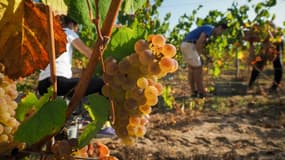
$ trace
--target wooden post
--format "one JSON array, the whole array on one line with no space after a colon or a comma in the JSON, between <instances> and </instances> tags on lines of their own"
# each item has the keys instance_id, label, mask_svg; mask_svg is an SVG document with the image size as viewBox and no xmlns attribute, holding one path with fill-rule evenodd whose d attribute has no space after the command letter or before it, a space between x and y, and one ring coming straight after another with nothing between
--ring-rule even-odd
<instances>
[{"instance_id":1,"label":"wooden post","mask_svg":"<svg viewBox=\"0 0 285 160\"><path fill-rule=\"evenodd\" d=\"M56 65L55 58L56 60L55 53L55 47L54 36L53 19L53 15L51 7L48 5L47 4L48 16L48 30L49 48L48 52L49 52L50 65L50 69L51 75L50 75L53 88L53 92L52 99L55 99L57 95L57 87L56 70Z\"/></svg>"}]
</instances>

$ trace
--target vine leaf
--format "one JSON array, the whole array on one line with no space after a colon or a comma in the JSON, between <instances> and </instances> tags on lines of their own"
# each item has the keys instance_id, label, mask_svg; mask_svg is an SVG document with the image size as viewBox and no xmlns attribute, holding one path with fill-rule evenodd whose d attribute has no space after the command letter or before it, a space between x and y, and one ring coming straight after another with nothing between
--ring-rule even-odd
<instances>
[{"instance_id":1,"label":"vine leaf","mask_svg":"<svg viewBox=\"0 0 285 160\"><path fill-rule=\"evenodd\" d=\"M125 13L130 14L134 14L135 11L143 6L146 2L146 0L132 0L134 1L126 0L128 1L124 1L122 5L122 9Z\"/></svg>"},{"instance_id":2,"label":"vine leaf","mask_svg":"<svg viewBox=\"0 0 285 160\"><path fill-rule=\"evenodd\" d=\"M127 56L134 52L134 48L133 47L135 43L138 39L144 38L144 37L147 33L147 32L144 27L139 24L138 22L135 22L130 26L129 27L125 26L121 27L114 30L112 34L112 38L110 40L109 44L106 49L103 56L104 56L104 58L111 56L119 60L126 56ZM102 64L99 64L96 69L96 72L100 73L101 71L102 73Z\"/></svg>"},{"instance_id":3,"label":"vine leaf","mask_svg":"<svg viewBox=\"0 0 285 160\"><path fill-rule=\"evenodd\" d=\"M95 117L95 120L94 120L89 124L88 125L79 138L79 148L80 148L88 144L92 138L94 138L99 130L103 127L104 123L108 120L108 118L110 111L110 104L108 100L104 97L98 94L91 94L93 95L89 95L88 97L90 104L91 105L85 106L87 109L91 117Z\"/></svg>"},{"instance_id":4,"label":"vine leaf","mask_svg":"<svg viewBox=\"0 0 285 160\"><path fill-rule=\"evenodd\" d=\"M144 29L135 22L134 22L133 26L129 27L124 26L119 28L115 30L114 31L112 35L112 39L111 39L107 48L104 54L104 57L112 56L116 58L121 59L126 56L127 56L135 51L133 47L135 43L138 39L143 38L146 34L146 33L145 29Z\"/></svg>"},{"instance_id":5,"label":"vine leaf","mask_svg":"<svg viewBox=\"0 0 285 160\"><path fill-rule=\"evenodd\" d=\"M67 14L67 10L68 10L67 6L64 1L65 0L42 0L42 4L43 3L47 5L51 6L51 7L53 10L54 11L59 14Z\"/></svg>"},{"instance_id":6,"label":"vine leaf","mask_svg":"<svg viewBox=\"0 0 285 160\"><path fill-rule=\"evenodd\" d=\"M0 63L3 63L5 66L5 72L10 78L15 79L27 76L35 72L36 70L45 68L49 62L49 58L48 47L49 43L48 36L48 19L47 6L43 4L35 4L30 0L10 0L8 1L4 0L0 0L0 30L1 34L0 39L0 46L1 50L0 55ZM64 32L61 27L59 20L54 17L55 45L56 52L58 56L66 50L65 46L66 44L66 37Z\"/></svg>"},{"instance_id":7,"label":"vine leaf","mask_svg":"<svg viewBox=\"0 0 285 160\"><path fill-rule=\"evenodd\" d=\"M65 122L65 113L67 109L67 107L66 102L62 99L58 98L58 99L48 102L42 106L42 108L33 116L29 119L23 122L19 127L15 133L14 138L15 142L24 142L28 144L26 145L30 145L35 143L39 141L43 138L49 135L57 132L61 129Z\"/></svg>"},{"instance_id":8,"label":"vine leaf","mask_svg":"<svg viewBox=\"0 0 285 160\"><path fill-rule=\"evenodd\" d=\"M32 111L34 108L34 104L38 101L36 95L33 93L29 93L23 98L22 98L16 110L16 116L17 120L21 121L25 121L24 120L28 115L29 111Z\"/></svg>"},{"instance_id":9,"label":"vine leaf","mask_svg":"<svg viewBox=\"0 0 285 160\"><path fill-rule=\"evenodd\" d=\"M68 16L69 16L77 21L79 23L84 25L82 26L90 26L95 27L91 20L90 19L89 14L87 1L85 0L65 0L66 3L68 7ZM100 21L103 22L106 17L108 10L110 6L111 0L100 0L99 3L100 8L99 11L100 17ZM89 2L90 2L93 15L93 17L96 17L95 13L96 13L95 5L95 1L93 0L89 0Z\"/></svg>"},{"instance_id":10,"label":"vine leaf","mask_svg":"<svg viewBox=\"0 0 285 160\"><path fill-rule=\"evenodd\" d=\"M31 116L41 108L44 104L48 102L53 93L52 88L51 86L48 90L48 92L46 93L38 99L35 93L29 93L24 97L20 101L16 110L16 116L17 120L22 121L23 121Z\"/></svg>"}]
</instances>

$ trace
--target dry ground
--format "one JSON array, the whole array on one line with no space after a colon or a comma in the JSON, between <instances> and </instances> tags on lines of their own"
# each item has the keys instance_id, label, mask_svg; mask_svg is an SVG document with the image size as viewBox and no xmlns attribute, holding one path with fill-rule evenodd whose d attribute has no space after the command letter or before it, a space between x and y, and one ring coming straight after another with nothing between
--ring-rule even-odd
<instances>
[{"instance_id":1,"label":"dry ground","mask_svg":"<svg viewBox=\"0 0 285 160\"><path fill-rule=\"evenodd\" d=\"M189 89L185 74L185 70L163 80L165 84L170 84L172 88L172 93L175 99L174 105L174 109L169 109L160 104L154 110L150 116L150 121L147 132L144 138L138 139L134 146L123 146L118 138L107 138L95 139L106 144L111 149L111 154L122 160L212 160L219 160L223 159L228 160L232 159L237 160L241 159L272 160L285 159L285 96L283 87L277 94L267 94L266 89L271 83L266 77L260 77L259 85L250 92L240 95L236 95L232 94L227 96L212 95L203 100L189 98ZM214 80L208 80L207 85L213 84Z\"/></svg>"}]
</instances>

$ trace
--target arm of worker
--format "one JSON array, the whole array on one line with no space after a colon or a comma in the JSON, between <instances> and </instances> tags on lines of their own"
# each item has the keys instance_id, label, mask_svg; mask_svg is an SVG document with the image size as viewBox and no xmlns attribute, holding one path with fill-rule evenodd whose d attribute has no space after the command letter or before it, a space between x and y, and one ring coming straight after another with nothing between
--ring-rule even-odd
<instances>
[{"instance_id":1,"label":"arm of worker","mask_svg":"<svg viewBox=\"0 0 285 160\"><path fill-rule=\"evenodd\" d=\"M203 52L203 48L205 45L207 39L207 35L203 32L202 32L199 37L197 41L196 42L196 47L199 54L202 54Z\"/></svg>"},{"instance_id":2,"label":"arm of worker","mask_svg":"<svg viewBox=\"0 0 285 160\"><path fill-rule=\"evenodd\" d=\"M78 38L72 41L73 48L74 47L81 53L87 57L90 58L92 53L92 49L85 45L83 41L79 38Z\"/></svg>"}]
</instances>

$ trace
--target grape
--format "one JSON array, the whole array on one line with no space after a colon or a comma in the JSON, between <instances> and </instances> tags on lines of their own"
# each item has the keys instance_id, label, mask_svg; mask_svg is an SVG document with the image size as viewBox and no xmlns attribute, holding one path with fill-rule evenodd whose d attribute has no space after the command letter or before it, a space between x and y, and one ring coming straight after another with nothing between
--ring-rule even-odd
<instances>
[{"instance_id":1,"label":"grape","mask_svg":"<svg viewBox=\"0 0 285 160\"><path fill-rule=\"evenodd\" d=\"M14 110L16 109L18 104L14 101L10 101L9 104L10 108Z\"/></svg>"},{"instance_id":2,"label":"grape","mask_svg":"<svg viewBox=\"0 0 285 160\"><path fill-rule=\"evenodd\" d=\"M158 95L161 95L163 91L163 86L159 83L157 82L152 85L157 89L158 93Z\"/></svg>"},{"instance_id":3,"label":"grape","mask_svg":"<svg viewBox=\"0 0 285 160\"><path fill-rule=\"evenodd\" d=\"M141 117L140 124L141 125L145 126L146 125L149 123L148 119L145 117Z\"/></svg>"},{"instance_id":4,"label":"grape","mask_svg":"<svg viewBox=\"0 0 285 160\"><path fill-rule=\"evenodd\" d=\"M125 76L122 74L118 74L113 78L112 85L118 86L119 87L124 85L127 80Z\"/></svg>"},{"instance_id":5,"label":"grape","mask_svg":"<svg viewBox=\"0 0 285 160\"><path fill-rule=\"evenodd\" d=\"M130 90L126 92L129 93L129 97L133 98L133 99L137 100L141 98L142 95L143 97L144 92L143 94L143 89L136 87L134 87Z\"/></svg>"},{"instance_id":6,"label":"grape","mask_svg":"<svg viewBox=\"0 0 285 160\"><path fill-rule=\"evenodd\" d=\"M175 60L173 60L174 66L173 64L171 71L170 69L170 73L174 73L176 70L177 72L177 70L179 66L177 61Z\"/></svg>"},{"instance_id":7,"label":"grape","mask_svg":"<svg viewBox=\"0 0 285 160\"><path fill-rule=\"evenodd\" d=\"M159 46L151 46L151 49L155 55L160 55L158 54L162 53L162 51L163 47Z\"/></svg>"},{"instance_id":8,"label":"grape","mask_svg":"<svg viewBox=\"0 0 285 160\"><path fill-rule=\"evenodd\" d=\"M166 40L163 35L157 34L159 35L154 35L152 38L152 44L156 46L161 46L161 47L165 45Z\"/></svg>"},{"instance_id":9,"label":"grape","mask_svg":"<svg viewBox=\"0 0 285 160\"><path fill-rule=\"evenodd\" d=\"M0 136L0 143L7 142L9 139L8 135L4 134L3 134L1 135Z\"/></svg>"},{"instance_id":10,"label":"grape","mask_svg":"<svg viewBox=\"0 0 285 160\"><path fill-rule=\"evenodd\" d=\"M152 43L152 40L155 35L154 34L150 34L149 36L148 34L147 41L150 43Z\"/></svg>"},{"instance_id":11,"label":"grape","mask_svg":"<svg viewBox=\"0 0 285 160\"><path fill-rule=\"evenodd\" d=\"M135 100L131 98L129 99L127 99L124 104L125 109L128 111L133 113L133 112L137 110L137 104L136 100Z\"/></svg>"},{"instance_id":12,"label":"grape","mask_svg":"<svg viewBox=\"0 0 285 160\"><path fill-rule=\"evenodd\" d=\"M145 135L146 131L146 130L145 126L140 126L142 125L138 126L137 127L135 134L137 137L143 137Z\"/></svg>"},{"instance_id":13,"label":"grape","mask_svg":"<svg viewBox=\"0 0 285 160\"><path fill-rule=\"evenodd\" d=\"M17 102L16 104L15 99L18 95L16 88L16 83L8 77L3 74L1 68L0 70L0 153L3 153L3 146L5 146L5 152L10 151L8 152L12 151L8 149L10 149L16 148L15 147L16 142L14 142L13 137L14 133L18 127L20 123L16 120L15 115L15 110L17 107ZM0 64L0 69L3 65Z\"/></svg>"},{"instance_id":14,"label":"grape","mask_svg":"<svg viewBox=\"0 0 285 160\"><path fill-rule=\"evenodd\" d=\"M15 111L15 110L10 107L8 109L8 114L9 112L10 116L14 117L16 112Z\"/></svg>"},{"instance_id":15,"label":"grape","mask_svg":"<svg viewBox=\"0 0 285 160\"><path fill-rule=\"evenodd\" d=\"M18 126L19 124L19 122L14 118L10 118L7 122L7 126L13 127L14 126Z\"/></svg>"},{"instance_id":16,"label":"grape","mask_svg":"<svg viewBox=\"0 0 285 160\"><path fill-rule=\"evenodd\" d=\"M111 91L112 93L111 87L107 84L105 84L102 88L102 94L107 97L111 97Z\"/></svg>"},{"instance_id":17,"label":"grape","mask_svg":"<svg viewBox=\"0 0 285 160\"><path fill-rule=\"evenodd\" d=\"M4 129L4 133L7 134L11 134L13 130L13 128L8 126L7 125Z\"/></svg>"},{"instance_id":18,"label":"grape","mask_svg":"<svg viewBox=\"0 0 285 160\"><path fill-rule=\"evenodd\" d=\"M164 57L160 60L159 65L162 71L169 72L170 72L175 64L174 59L166 57Z\"/></svg>"},{"instance_id":19,"label":"grape","mask_svg":"<svg viewBox=\"0 0 285 160\"><path fill-rule=\"evenodd\" d=\"M144 40L138 40L137 42L136 40L135 47L135 52L140 54L142 52L147 49L148 49L148 43Z\"/></svg>"},{"instance_id":20,"label":"grape","mask_svg":"<svg viewBox=\"0 0 285 160\"><path fill-rule=\"evenodd\" d=\"M133 88L135 85L136 87L136 81L130 78L126 78L123 84L122 83L122 88L125 90L129 90Z\"/></svg>"},{"instance_id":21,"label":"grape","mask_svg":"<svg viewBox=\"0 0 285 160\"><path fill-rule=\"evenodd\" d=\"M103 74L102 77L103 81L107 84L112 82L113 80L113 76L112 76L108 74Z\"/></svg>"},{"instance_id":22,"label":"grape","mask_svg":"<svg viewBox=\"0 0 285 160\"><path fill-rule=\"evenodd\" d=\"M163 77L169 73L175 72L178 68L178 64L176 60L172 58L176 55L176 49L174 45L170 44L166 44L166 40L163 35L156 34L148 36L147 41L142 39L137 41L134 46L134 52L118 61L110 56L104 60L105 70L103 74L103 79L105 83L104 87L102 89L102 93L113 101L115 114L115 123L112 125L121 141L128 145L134 144L136 138L145 136L146 131L146 126L148 122L147 116L151 113L152 107L158 103L158 96L162 94L163 87L158 81L158 79Z\"/></svg>"},{"instance_id":23,"label":"grape","mask_svg":"<svg viewBox=\"0 0 285 160\"><path fill-rule=\"evenodd\" d=\"M119 69L116 59L111 59L109 60L105 63L105 65L106 73L113 76L117 74L119 70Z\"/></svg>"},{"instance_id":24,"label":"grape","mask_svg":"<svg viewBox=\"0 0 285 160\"><path fill-rule=\"evenodd\" d=\"M134 54L134 53L130 55L129 58L130 64L136 67L140 65L139 61L139 57L138 54Z\"/></svg>"},{"instance_id":25,"label":"grape","mask_svg":"<svg viewBox=\"0 0 285 160\"><path fill-rule=\"evenodd\" d=\"M0 88L0 95L1 97L4 97L5 94L5 90L3 88ZM0 84L2 84L0 83ZM1 73L0 73L1 74ZM1 82L1 81L0 82Z\"/></svg>"},{"instance_id":26,"label":"grape","mask_svg":"<svg viewBox=\"0 0 285 160\"><path fill-rule=\"evenodd\" d=\"M6 92L5 90L6 94L7 95L13 100L18 96L18 94L16 90L16 86L10 85L8 85L10 86L5 88Z\"/></svg>"},{"instance_id":27,"label":"grape","mask_svg":"<svg viewBox=\"0 0 285 160\"><path fill-rule=\"evenodd\" d=\"M149 65L148 68L148 72L153 75L158 75L161 71L160 67L158 63L153 63Z\"/></svg>"},{"instance_id":28,"label":"grape","mask_svg":"<svg viewBox=\"0 0 285 160\"><path fill-rule=\"evenodd\" d=\"M141 64L146 65L151 64L152 63L154 59L154 55L152 54L151 50L147 49L148 50L145 50L139 54L139 60Z\"/></svg>"},{"instance_id":29,"label":"grape","mask_svg":"<svg viewBox=\"0 0 285 160\"><path fill-rule=\"evenodd\" d=\"M0 121L7 122L7 121L10 117L10 114L7 112L3 112L5 113L1 113L0 116Z\"/></svg>"},{"instance_id":30,"label":"grape","mask_svg":"<svg viewBox=\"0 0 285 160\"><path fill-rule=\"evenodd\" d=\"M140 125L141 121L140 117L136 116L132 116L130 117L129 118L129 124L135 126L136 126Z\"/></svg>"},{"instance_id":31,"label":"grape","mask_svg":"<svg viewBox=\"0 0 285 160\"><path fill-rule=\"evenodd\" d=\"M158 98L156 97L148 97L146 103L148 105L153 106L157 104L158 102Z\"/></svg>"},{"instance_id":32,"label":"grape","mask_svg":"<svg viewBox=\"0 0 285 160\"><path fill-rule=\"evenodd\" d=\"M162 51L161 51L164 56L170 58L174 57L176 54L176 47L174 45L170 44L166 44L162 47Z\"/></svg>"},{"instance_id":33,"label":"grape","mask_svg":"<svg viewBox=\"0 0 285 160\"><path fill-rule=\"evenodd\" d=\"M144 94L146 98L149 98L156 97L158 94L158 89L157 91L156 87L152 86L149 86L145 89Z\"/></svg>"},{"instance_id":34,"label":"grape","mask_svg":"<svg viewBox=\"0 0 285 160\"><path fill-rule=\"evenodd\" d=\"M136 136L135 135L137 131L137 127L133 125L129 124L127 126L128 135L132 136Z\"/></svg>"},{"instance_id":35,"label":"grape","mask_svg":"<svg viewBox=\"0 0 285 160\"><path fill-rule=\"evenodd\" d=\"M0 125L0 136L2 134L4 130L4 127L1 123Z\"/></svg>"},{"instance_id":36,"label":"grape","mask_svg":"<svg viewBox=\"0 0 285 160\"><path fill-rule=\"evenodd\" d=\"M128 58L123 58L119 63L119 71L122 73L128 73L128 71L131 66L131 64Z\"/></svg>"},{"instance_id":37,"label":"grape","mask_svg":"<svg viewBox=\"0 0 285 160\"><path fill-rule=\"evenodd\" d=\"M3 113L8 111L8 106L5 99L3 98L4 99L0 99L0 113Z\"/></svg>"},{"instance_id":38,"label":"grape","mask_svg":"<svg viewBox=\"0 0 285 160\"><path fill-rule=\"evenodd\" d=\"M128 146L130 146L134 144L135 143L135 139L132 137L122 137L121 139L122 143Z\"/></svg>"},{"instance_id":39,"label":"grape","mask_svg":"<svg viewBox=\"0 0 285 160\"><path fill-rule=\"evenodd\" d=\"M149 84L148 80L144 77L140 77L137 81L137 86L142 89L146 88Z\"/></svg>"},{"instance_id":40,"label":"grape","mask_svg":"<svg viewBox=\"0 0 285 160\"><path fill-rule=\"evenodd\" d=\"M146 115L150 114L152 110L151 106L147 105L141 105L140 107L139 105L139 110L144 114Z\"/></svg>"}]
</instances>

